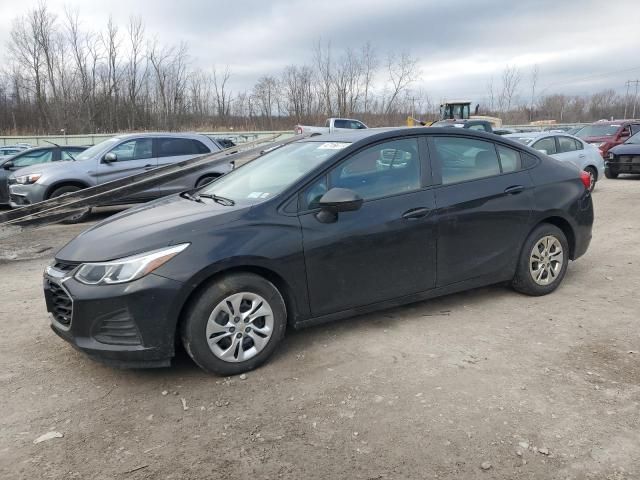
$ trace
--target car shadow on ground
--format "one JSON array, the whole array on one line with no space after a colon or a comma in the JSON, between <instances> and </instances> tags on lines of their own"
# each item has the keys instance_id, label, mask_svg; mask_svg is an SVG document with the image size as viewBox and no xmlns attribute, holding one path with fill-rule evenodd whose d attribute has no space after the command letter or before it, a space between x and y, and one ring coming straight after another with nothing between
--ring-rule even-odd
<instances>
[{"instance_id":1,"label":"car shadow on ground","mask_svg":"<svg viewBox=\"0 0 640 480\"><path fill-rule=\"evenodd\" d=\"M286 362L318 342L327 343L328 339L355 332L365 336L380 330L391 330L401 322L420 322L453 316L467 305L472 304L474 308L481 308L483 304L496 301L497 298L514 295L520 295L503 284L498 284L493 286L485 287L378 311L371 313L359 315L298 330L289 327L282 342L264 366L259 367L256 371L278 364ZM167 368L122 370L129 381L158 382L165 383L187 378L196 379L219 379L223 377L212 376L201 370L191 359L181 345L178 345L171 366Z\"/></svg>"}]
</instances>

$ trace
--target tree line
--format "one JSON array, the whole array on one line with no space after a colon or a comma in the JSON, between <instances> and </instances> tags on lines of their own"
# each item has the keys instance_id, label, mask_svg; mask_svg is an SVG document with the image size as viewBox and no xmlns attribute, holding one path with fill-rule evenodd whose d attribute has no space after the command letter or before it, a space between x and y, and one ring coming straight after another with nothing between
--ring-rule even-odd
<instances>
[{"instance_id":1,"label":"tree line","mask_svg":"<svg viewBox=\"0 0 640 480\"><path fill-rule=\"evenodd\" d=\"M439 105L418 85L421 74L418 59L407 52L388 52L382 55L369 41L359 47L336 51L329 42L318 41L313 47L307 64L286 66L281 73L260 76L251 89L239 90L233 89L233 72L229 66L202 67L191 62L187 44L167 45L148 35L142 19L132 17L125 26L117 25L110 17L101 31L84 30L78 11L66 10L59 14L52 12L44 2L13 21L7 47L8 57L0 74L0 133L12 134L106 133L139 130L272 130L291 129L295 123L316 123L330 116L356 117L373 126L401 125L409 115L426 120L437 119ZM479 113L498 116L511 123L525 123L532 120L553 118L564 123L622 116L629 99L609 90L586 96L536 93L538 68L525 80L519 68L507 66L498 80L489 82L484 101L478 106ZM521 89L526 83L529 93Z\"/></svg>"}]
</instances>

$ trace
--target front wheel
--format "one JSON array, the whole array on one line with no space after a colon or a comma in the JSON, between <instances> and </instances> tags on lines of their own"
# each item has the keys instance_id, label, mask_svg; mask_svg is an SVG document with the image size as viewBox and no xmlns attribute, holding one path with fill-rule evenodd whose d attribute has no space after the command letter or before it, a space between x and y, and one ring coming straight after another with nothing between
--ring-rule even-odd
<instances>
[{"instance_id":1,"label":"front wheel","mask_svg":"<svg viewBox=\"0 0 640 480\"><path fill-rule=\"evenodd\" d=\"M618 178L618 172L614 171L609 167L605 167L605 177L609 179L614 179Z\"/></svg>"},{"instance_id":2,"label":"front wheel","mask_svg":"<svg viewBox=\"0 0 640 480\"><path fill-rule=\"evenodd\" d=\"M68 224L74 224L83 222L88 219L91 213L91 208L85 208L72 215L61 221L61 223ZM49 198L54 198L59 197L63 195L73 193L82 189L83 188L73 185L66 185L58 188L52 192Z\"/></svg>"},{"instance_id":3,"label":"front wheel","mask_svg":"<svg viewBox=\"0 0 640 480\"><path fill-rule=\"evenodd\" d=\"M556 226L544 223L535 228L526 240L521 253L516 272L512 285L515 290L528 295L535 296L545 295L554 291L560 284L565 276L569 258L569 248L565 234Z\"/></svg>"},{"instance_id":4,"label":"front wheel","mask_svg":"<svg viewBox=\"0 0 640 480\"><path fill-rule=\"evenodd\" d=\"M284 335L286 327L286 309L284 301L279 291L273 284L262 277L249 273L236 273L219 278L202 289L187 309L181 329L182 340L186 350L196 364L206 371L222 375L236 375L254 369L264 362L274 351Z\"/></svg>"}]
</instances>

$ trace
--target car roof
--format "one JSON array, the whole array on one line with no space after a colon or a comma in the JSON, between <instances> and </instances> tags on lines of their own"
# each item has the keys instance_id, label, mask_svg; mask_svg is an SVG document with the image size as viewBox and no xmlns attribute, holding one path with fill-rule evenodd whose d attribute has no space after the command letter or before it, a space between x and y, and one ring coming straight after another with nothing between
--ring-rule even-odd
<instances>
[{"instance_id":1,"label":"car roof","mask_svg":"<svg viewBox=\"0 0 640 480\"><path fill-rule=\"evenodd\" d=\"M162 137L185 138L197 138L199 139L204 138L209 139L211 138L201 133L183 132L142 132L138 133L132 133L117 135L110 138L121 139L135 138L148 137Z\"/></svg>"},{"instance_id":2,"label":"car roof","mask_svg":"<svg viewBox=\"0 0 640 480\"><path fill-rule=\"evenodd\" d=\"M523 145L513 140L488 132L477 130L446 127L391 127L389 128L373 128L365 130L355 130L351 132L337 132L309 137L299 140L302 142L342 142L355 144L366 139L384 140L402 136L415 135L461 136L472 137L489 141L501 141L521 148Z\"/></svg>"}]
</instances>

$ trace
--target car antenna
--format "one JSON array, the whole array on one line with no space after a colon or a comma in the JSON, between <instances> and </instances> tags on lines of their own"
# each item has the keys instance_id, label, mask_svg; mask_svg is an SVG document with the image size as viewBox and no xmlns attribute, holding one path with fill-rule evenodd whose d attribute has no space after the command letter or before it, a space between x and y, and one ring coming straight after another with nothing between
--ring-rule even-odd
<instances>
[{"instance_id":1,"label":"car antenna","mask_svg":"<svg viewBox=\"0 0 640 480\"><path fill-rule=\"evenodd\" d=\"M53 145L58 148L62 148L60 145L53 142L46 140L42 140L45 142ZM69 152L67 150L66 154L74 161L76 160L74 156Z\"/></svg>"}]
</instances>

